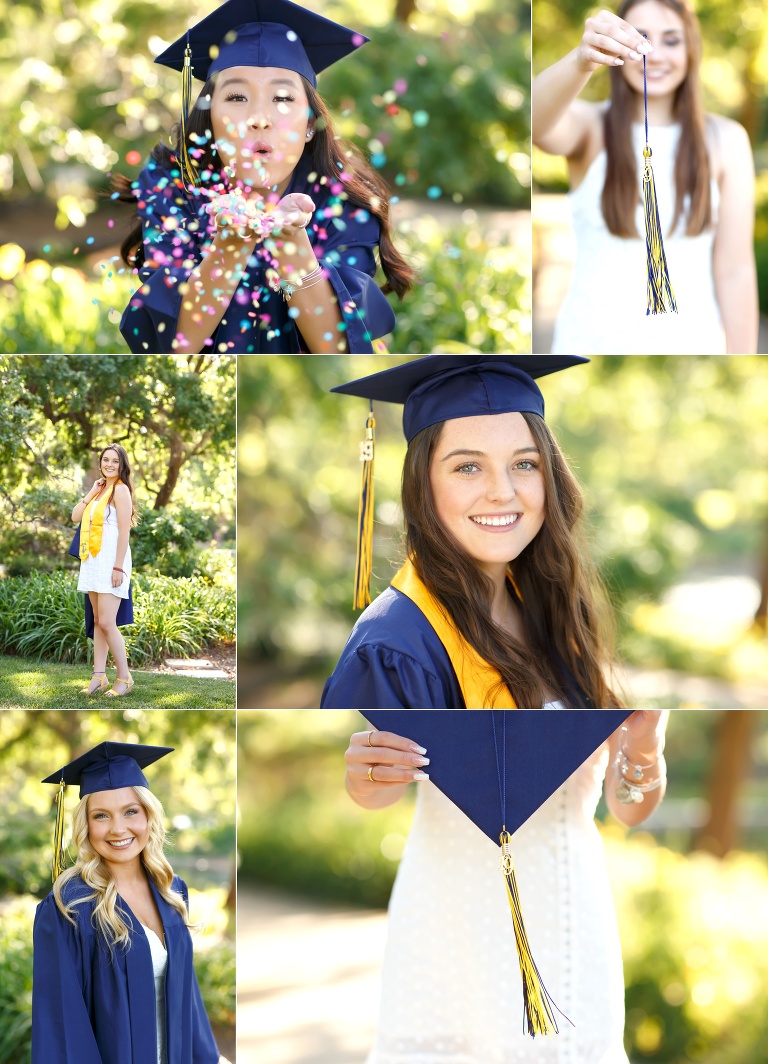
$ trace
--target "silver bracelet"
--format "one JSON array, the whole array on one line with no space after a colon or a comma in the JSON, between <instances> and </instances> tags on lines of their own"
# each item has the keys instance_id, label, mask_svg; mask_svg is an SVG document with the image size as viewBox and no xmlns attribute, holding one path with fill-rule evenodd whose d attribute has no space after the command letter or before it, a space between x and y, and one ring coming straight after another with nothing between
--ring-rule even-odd
<instances>
[{"instance_id":1,"label":"silver bracelet","mask_svg":"<svg viewBox=\"0 0 768 1064\"><path fill-rule=\"evenodd\" d=\"M325 277L322 266L318 264L318 266L309 273L304 276L299 284L295 284L288 280L282 278L273 286L273 290L281 292L286 303L289 302L296 291L300 289L303 290L309 288L323 280Z\"/></svg>"},{"instance_id":2,"label":"silver bracelet","mask_svg":"<svg viewBox=\"0 0 768 1064\"><path fill-rule=\"evenodd\" d=\"M660 787L665 774L666 764L663 753L665 742L664 736L657 756L650 764L640 765L631 762L624 749L624 739L628 729L624 726L621 730L620 749L615 760L615 766L619 778L619 782L616 792L616 798L623 804L630 804L641 803L644 799L644 795ZM649 782L645 782L645 772L659 765L659 773L657 777Z\"/></svg>"}]
</instances>

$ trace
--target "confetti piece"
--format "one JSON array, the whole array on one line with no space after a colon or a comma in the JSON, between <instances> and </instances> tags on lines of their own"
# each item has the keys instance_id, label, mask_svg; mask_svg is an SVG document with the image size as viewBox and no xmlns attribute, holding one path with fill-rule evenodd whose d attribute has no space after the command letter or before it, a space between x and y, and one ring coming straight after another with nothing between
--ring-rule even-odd
<instances>
[{"instance_id":1,"label":"confetti piece","mask_svg":"<svg viewBox=\"0 0 768 1064\"><path fill-rule=\"evenodd\" d=\"M109 219L107 223L108 228L113 228L115 223L113 219Z\"/></svg>"},{"instance_id":2,"label":"confetti piece","mask_svg":"<svg viewBox=\"0 0 768 1064\"><path fill-rule=\"evenodd\" d=\"M51 246L50 244L46 244L43 248L43 252L47 253L51 251Z\"/></svg>"},{"instance_id":3,"label":"confetti piece","mask_svg":"<svg viewBox=\"0 0 768 1064\"><path fill-rule=\"evenodd\" d=\"M293 42L297 40L297 35L294 31L289 29L286 35L289 41Z\"/></svg>"},{"instance_id":4,"label":"confetti piece","mask_svg":"<svg viewBox=\"0 0 768 1064\"><path fill-rule=\"evenodd\" d=\"M430 121L429 114L425 111L419 110L413 113L413 122L416 127L425 127Z\"/></svg>"},{"instance_id":5,"label":"confetti piece","mask_svg":"<svg viewBox=\"0 0 768 1064\"><path fill-rule=\"evenodd\" d=\"M371 157L371 163L375 168L379 169L385 165L386 161L386 156L381 152L375 152Z\"/></svg>"},{"instance_id":6,"label":"confetti piece","mask_svg":"<svg viewBox=\"0 0 768 1064\"><path fill-rule=\"evenodd\" d=\"M416 61L419 66L425 66L429 63L427 57L421 54L416 57Z\"/></svg>"},{"instance_id":7,"label":"confetti piece","mask_svg":"<svg viewBox=\"0 0 768 1064\"><path fill-rule=\"evenodd\" d=\"M427 194L428 198L435 199L439 198L442 194L442 189L437 186L432 186L427 189Z\"/></svg>"},{"instance_id":8,"label":"confetti piece","mask_svg":"<svg viewBox=\"0 0 768 1064\"><path fill-rule=\"evenodd\" d=\"M355 47L359 47L365 42L365 38L361 35L357 33L354 33L351 39L352 43Z\"/></svg>"},{"instance_id":9,"label":"confetti piece","mask_svg":"<svg viewBox=\"0 0 768 1064\"><path fill-rule=\"evenodd\" d=\"M142 158L141 153L134 149L126 152L125 160L127 164L132 166L137 165L141 162Z\"/></svg>"},{"instance_id":10,"label":"confetti piece","mask_svg":"<svg viewBox=\"0 0 768 1064\"><path fill-rule=\"evenodd\" d=\"M397 79L394 84L393 87L396 94L401 95L407 91L408 85L407 81L403 79Z\"/></svg>"},{"instance_id":11,"label":"confetti piece","mask_svg":"<svg viewBox=\"0 0 768 1064\"><path fill-rule=\"evenodd\" d=\"M95 242L95 238L91 236L86 239L86 243L90 245L94 243Z\"/></svg>"}]
</instances>

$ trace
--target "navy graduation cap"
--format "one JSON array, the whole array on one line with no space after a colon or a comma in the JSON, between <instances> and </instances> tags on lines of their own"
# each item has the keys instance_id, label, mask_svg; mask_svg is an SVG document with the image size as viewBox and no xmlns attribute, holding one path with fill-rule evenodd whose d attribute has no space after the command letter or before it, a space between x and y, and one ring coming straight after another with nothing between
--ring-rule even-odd
<instances>
[{"instance_id":1,"label":"navy graduation cap","mask_svg":"<svg viewBox=\"0 0 768 1064\"><path fill-rule=\"evenodd\" d=\"M559 1033L555 1013L560 1011L548 993L533 958L525 929L512 856L514 832L590 757L629 716L628 710L365 710L364 715L376 730L391 732L410 739L429 751L429 779L489 838L500 845L500 867L505 880L521 971L526 1029L533 1036Z\"/></svg>"},{"instance_id":2,"label":"navy graduation cap","mask_svg":"<svg viewBox=\"0 0 768 1064\"><path fill-rule=\"evenodd\" d=\"M191 51L192 76L203 81L216 72L236 66L275 67L289 70L302 75L315 87L318 73L368 42L369 38L288 0L227 0L161 53L154 62L183 72L187 44Z\"/></svg>"},{"instance_id":3,"label":"navy graduation cap","mask_svg":"<svg viewBox=\"0 0 768 1064\"><path fill-rule=\"evenodd\" d=\"M44 779L43 783L72 785L79 784L80 788L79 795L81 799L91 793L104 790L114 790L131 786L149 787L142 769L170 753L174 748L106 741L93 748Z\"/></svg>"},{"instance_id":4,"label":"navy graduation cap","mask_svg":"<svg viewBox=\"0 0 768 1064\"><path fill-rule=\"evenodd\" d=\"M374 400L403 404L403 429L408 443L425 428L444 421L464 417L528 411L544 418L544 398L536 382L537 378L589 361L583 356L517 355L475 355L469 356L429 355L332 388L332 392L367 398L371 405L366 427L366 439L361 445L362 473L358 522L357 549L353 609L362 608L370 603L370 582L372 563L373 518Z\"/></svg>"}]
</instances>

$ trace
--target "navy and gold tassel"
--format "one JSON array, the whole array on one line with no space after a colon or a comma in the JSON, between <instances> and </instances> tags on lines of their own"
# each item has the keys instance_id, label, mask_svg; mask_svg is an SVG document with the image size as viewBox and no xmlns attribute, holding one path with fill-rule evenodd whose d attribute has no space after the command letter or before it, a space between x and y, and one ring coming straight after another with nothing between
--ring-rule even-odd
<instances>
[{"instance_id":1,"label":"navy and gold tassel","mask_svg":"<svg viewBox=\"0 0 768 1064\"><path fill-rule=\"evenodd\" d=\"M52 879L54 883L64 870L64 847L63 843L64 829L64 796L66 785L63 779L59 782L59 788L56 798L57 808L54 832L52 870Z\"/></svg>"},{"instance_id":2,"label":"navy and gold tassel","mask_svg":"<svg viewBox=\"0 0 768 1064\"><path fill-rule=\"evenodd\" d=\"M511 837L504 828L500 834L501 856L501 867L504 875L511 912L522 981L525 1017L524 1022L524 1031L532 1036L558 1034L558 1028L554 1013L557 1007L545 987L532 955L524 923L511 850Z\"/></svg>"},{"instance_id":3,"label":"navy and gold tassel","mask_svg":"<svg viewBox=\"0 0 768 1064\"><path fill-rule=\"evenodd\" d=\"M644 102L646 143L643 152L644 161L643 178L643 199L645 223L647 259L647 315L678 311L669 275L663 243L653 172L650 161L652 153L649 143L647 101L646 58L643 54Z\"/></svg>"},{"instance_id":4,"label":"navy and gold tassel","mask_svg":"<svg viewBox=\"0 0 768 1064\"><path fill-rule=\"evenodd\" d=\"M192 67L191 62L192 54L189 42L189 35L187 37L182 75L182 105L179 144L179 162L182 181L186 187L199 185L200 181L197 170L190 156L188 146L188 129L189 115L192 93Z\"/></svg>"},{"instance_id":5,"label":"navy and gold tassel","mask_svg":"<svg viewBox=\"0 0 768 1064\"><path fill-rule=\"evenodd\" d=\"M360 443L360 460L362 464L358 522L357 545L353 609L364 608L371 603L370 592L370 584L372 567L374 500L374 490L373 471L374 467L375 421L371 402L371 409L366 424L366 439Z\"/></svg>"}]
</instances>

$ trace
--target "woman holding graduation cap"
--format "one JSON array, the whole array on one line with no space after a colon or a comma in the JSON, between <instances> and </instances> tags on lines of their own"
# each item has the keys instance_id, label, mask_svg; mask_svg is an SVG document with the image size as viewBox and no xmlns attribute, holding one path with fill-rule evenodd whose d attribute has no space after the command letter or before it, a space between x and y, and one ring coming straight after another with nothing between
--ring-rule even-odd
<instances>
[{"instance_id":1,"label":"woman holding graduation cap","mask_svg":"<svg viewBox=\"0 0 768 1064\"><path fill-rule=\"evenodd\" d=\"M415 274L392 245L389 216L389 194L382 180L354 148L336 137L330 115L316 89L317 73L365 44L368 38L286 0L228 0L159 55L156 62L183 72L184 113L174 150L159 145L136 182L119 181L122 199L136 197L141 225L124 241L123 254L137 269L142 283L122 317L121 331L132 351L267 353L372 352L374 341L392 330L395 317L384 293L392 291L403 297ZM193 76L206 81L193 109L189 110ZM383 291L375 284L376 250L386 281Z\"/></svg>"},{"instance_id":2,"label":"woman holding graduation cap","mask_svg":"<svg viewBox=\"0 0 768 1064\"><path fill-rule=\"evenodd\" d=\"M366 708L615 707L623 705L608 679L612 662L610 630L600 584L583 541L581 490L544 419L544 400L535 378L588 361L578 356L426 356L333 389L349 395L404 404L403 425L408 442L402 484L406 560L389 587L362 613L322 694L323 708ZM374 441L368 439L363 477L355 607L368 603L373 512L372 460Z\"/></svg>"},{"instance_id":3,"label":"woman holding graduation cap","mask_svg":"<svg viewBox=\"0 0 768 1064\"><path fill-rule=\"evenodd\" d=\"M747 133L738 123L719 115L705 113L699 76L702 47L700 28L690 0L622 0L615 13L605 9L587 19L579 45L535 78L532 88L532 132L534 143L546 152L566 157L571 184L570 205L577 250L571 284L555 325L552 353L685 354L749 353L757 350L758 308L754 247L754 163ZM644 151L648 148L672 295L664 313L645 308L646 257L643 201ZM578 98L594 74L607 67L610 74L610 100L597 103Z\"/></svg>"},{"instance_id":4,"label":"woman holding graduation cap","mask_svg":"<svg viewBox=\"0 0 768 1064\"><path fill-rule=\"evenodd\" d=\"M143 769L171 752L171 748L105 741L42 781L59 785L57 835L54 844L54 887L38 907L34 927L32 1023L32 1064L226 1064L217 1049L205 1011L193 966L186 885L174 874L163 852L164 835L163 809L149 789ZM78 857L74 866L62 872L61 851L64 787L79 783L80 801L74 812L72 839Z\"/></svg>"}]
</instances>

